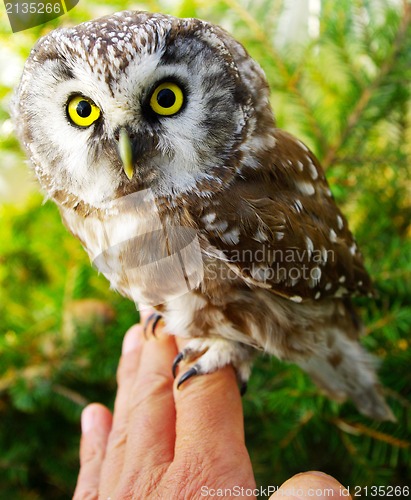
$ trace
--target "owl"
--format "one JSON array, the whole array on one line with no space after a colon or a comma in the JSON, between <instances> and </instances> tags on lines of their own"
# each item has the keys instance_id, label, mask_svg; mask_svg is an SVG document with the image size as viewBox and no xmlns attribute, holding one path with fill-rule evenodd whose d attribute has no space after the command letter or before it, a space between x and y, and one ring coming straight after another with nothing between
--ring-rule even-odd
<instances>
[{"instance_id":1,"label":"owl","mask_svg":"<svg viewBox=\"0 0 411 500\"><path fill-rule=\"evenodd\" d=\"M130 299L155 306L170 331L190 340L172 365L174 374L187 363L178 382L179 387L194 376L210 373L228 364L234 365L240 384L247 383L255 353L261 351L301 366L330 397L340 401L350 397L361 413L378 420L395 419L384 400L371 357L359 344L361 325L350 302L351 295L372 295L372 286L347 221L336 205L319 162L302 142L276 127L264 72L240 44L221 28L204 21L143 12L123 11L69 28L56 29L39 40L29 56L11 107L16 129L44 192L58 205L64 224L81 242L97 269L109 279L112 288ZM182 294L175 273L175 261L184 263L181 280L188 285Z\"/></svg>"}]
</instances>

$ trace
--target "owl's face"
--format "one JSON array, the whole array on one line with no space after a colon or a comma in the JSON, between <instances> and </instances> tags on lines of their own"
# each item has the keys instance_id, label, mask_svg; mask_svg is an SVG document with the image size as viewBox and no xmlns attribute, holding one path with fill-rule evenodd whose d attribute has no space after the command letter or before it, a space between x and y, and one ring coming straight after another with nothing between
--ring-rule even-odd
<instances>
[{"instance_id":1,"label":"owl's face","mask_svg":"<svg viewBox=\"0 0 411 500\"><path fill-rule=\"evenodd\" d=\"M114 199L138 190L151 188L157 196L171 196L200 188L203 195L216 190L238 171L239 160L253 168L254 156L246 153L252 147L257 125L266 127L274 124L269 106L267 86L262 71L239 44L221 29L194 19L183 20L164 15L132 12L121 12L71 28L55 30L39 41L27 62L15 101L18 128L41 183L50 196L62 203L84 203L93 207L104 207ZM261 134L253 146L258 147Z\"/></svg>"}]
</instances>

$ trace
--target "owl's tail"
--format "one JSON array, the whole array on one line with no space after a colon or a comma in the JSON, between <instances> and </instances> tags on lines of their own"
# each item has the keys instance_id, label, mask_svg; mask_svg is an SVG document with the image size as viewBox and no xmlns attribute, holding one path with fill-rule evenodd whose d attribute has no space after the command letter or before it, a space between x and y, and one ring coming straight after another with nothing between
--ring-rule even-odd
<instances>
[{"instance_id":1,"label":"owl's tail","mask_svg":"<svg viewBox=\"0 0 411 500\"><path fill-rule=\"evenodd\" d=\"M304 360L299 359L296 363L309 374L317 385L323 389L330 398L342 401L348 397L352 399L360 412L369 417L378 420L397 421L381 393L381 388L376 373L376 360L362 348L357 339L348 337L346 330L339 329L336 325L324 332L324 345L327 352L313 353Z\"/></svg>"}]
</instances>

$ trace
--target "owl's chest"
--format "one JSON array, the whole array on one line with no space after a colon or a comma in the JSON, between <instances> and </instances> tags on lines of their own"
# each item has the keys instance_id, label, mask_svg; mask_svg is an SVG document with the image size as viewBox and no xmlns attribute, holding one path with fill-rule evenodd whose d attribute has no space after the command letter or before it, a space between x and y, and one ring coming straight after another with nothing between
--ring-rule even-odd
<instances>
[{"instance_id":1,"label":"owl's chest","mask_svg":"<svg viewBox=\"0 0 411 500\"><path fill-rule=\"evenodd\" d=\"M176 225L166 218L160 216L153 205L141 203L138 207L122 203L122 209L108 214L100 213L86 217L78 215L74 210L61 208L63 220L68 228L82 243L95 267L110 281L111 287L135 302L154 306L174 299L198 287L203 277L203 267L202 254L197 234L193 229Z\"/></svg>"}]
</instances>

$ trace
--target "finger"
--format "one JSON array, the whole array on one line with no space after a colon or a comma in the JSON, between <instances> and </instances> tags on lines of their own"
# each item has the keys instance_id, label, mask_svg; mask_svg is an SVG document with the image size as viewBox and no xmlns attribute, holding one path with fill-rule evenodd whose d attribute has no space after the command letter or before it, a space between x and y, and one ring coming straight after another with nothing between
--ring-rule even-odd
<instances>
[{"instance_id":1,"label":"finger","mask_svg":"<svg viewBox=\"0 0 411 500\"><path fill-rule=\"evenodd\" d=\"M138 463L149 469L161 465L165 466L172 461L174 454L175 432L175 409L172 389L173 379L171 372L172 362L177 353L177 348L173 337L165 333L163 325L159 323L156 338L151 337L144 342L139 369L135 383L129 396L130 400L127 447L125 461L128 465L128 469L131 474Z\"/></svg>"},{"instance_id":2,"label":"finger","mask_svg":"<svg viewBox=\"0 0 411 500\"><path fill-rule=\"evenodd\" d=\"M150 316L151 315L156 312L152 307L140 304L139 306L140 322L140 323L144 325L147 320Z\"/></svg>"},{"instance_id":3,"label":"finger","mask_svg":"<svg viewBox=\"0 0 411 500\"><path fill-rule=\"evenodd\" d=\"M230 443L230 447L234 446L237 452L248 457L245 447L244 438L243 416L241 399L234 370L230 365L210 374L197 376L187 382L179 389L174 389L177 419L176 426L176 456L178 451L184 455L189 449L205 455L210 454L227 454L226 443Z\"/></svg>"},{"instance_id":4,"label":"finger","mask_svg":"<svg viewBox=\"0 0 411 500\"><path fill-rule=\"evenodd\" d=\"M90 499L98 499L99 487L99 482L102 465L104 459L107 442L112 423L112 417L110 411L105 407L99 404L91 404L83 410L81 419L82 427L82 433L80 449L80 471L73 499L80 500L85 498Z\"/></svg>"},{"instance_id":5,"label":"finger","mask_svg":"<svg viewBox=\"0 0 411 500\"><path fill-rule=\"evenodd\" d=\"M313 471L297 474L283 484L280 489L275 492L269 499L273 499L280 498L284 500L291 500L303 498L328 498L343 499L352 498L349 494L348 490L343 486L334 478L321 472Z\"/></svg>"},{"instance_id":6,"label":"finger","mask_svg":"<svg viewBox=\"0 0 411 500\"><path fill-rule=\"evenodd\" d=\"M103 468L102 475L102 484L101 488L104 493L114 491L122 472L127 439L129 404L130 394L135 381L139 366L143 343L142 325L135 325L126 332L123 342L122 354L117 372L117 376L118 388L114 408L112 429L108 440L106 458Z\"/></svg>"}]
</instances>

